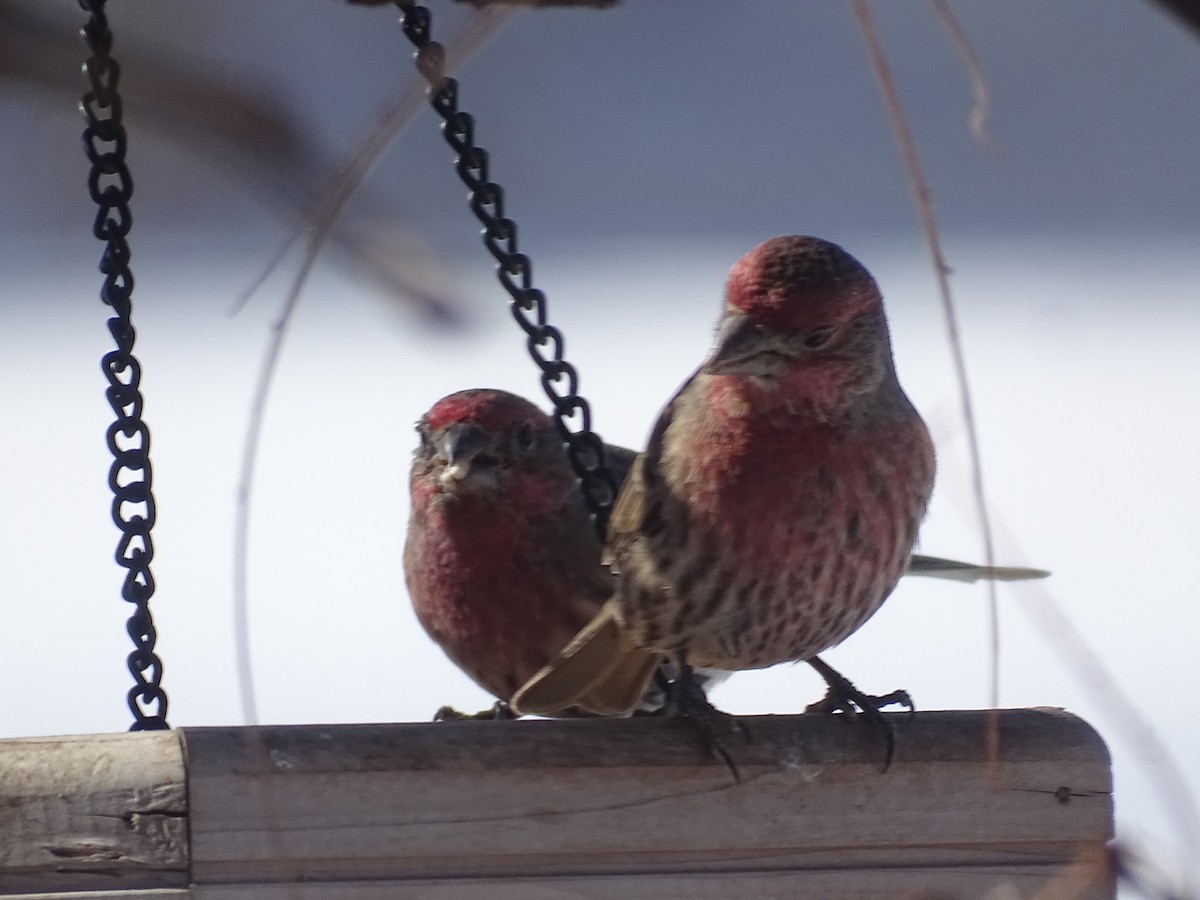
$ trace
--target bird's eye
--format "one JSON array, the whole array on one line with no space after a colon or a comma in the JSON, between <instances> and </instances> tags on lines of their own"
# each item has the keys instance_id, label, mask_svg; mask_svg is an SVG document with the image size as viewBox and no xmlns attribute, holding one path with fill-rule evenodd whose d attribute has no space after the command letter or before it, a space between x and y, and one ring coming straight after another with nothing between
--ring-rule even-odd
<instances>
[{"instance_id":1,"label":"bird's eye","mask_svg":"<svg viewBox=\"0 0 1200 900\"><path fill-rule=\"evenodd\" d=\"M526 421L519 427L516 437L518 449L528 452L534 448L536 441L534 431L532 425Z\"/></svg>"},{"instance_id":2,"label":"bird's eye","mask_svg":"<svg viewBox=\"0 0 1200 900\"><path fill-rule=\"evenodd\" d=\"M812 332L804 338L804 342L805 346L811 349L817 349L827 344L833 335L833 328L823 328Z\"/></svg>"}]
</instances>

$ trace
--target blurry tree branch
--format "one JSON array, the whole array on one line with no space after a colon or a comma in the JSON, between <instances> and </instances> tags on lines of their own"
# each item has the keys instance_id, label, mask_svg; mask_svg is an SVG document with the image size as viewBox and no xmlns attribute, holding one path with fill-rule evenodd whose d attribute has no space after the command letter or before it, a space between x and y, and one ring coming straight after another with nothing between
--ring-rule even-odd
<instances>
[{"instance_id":1,"label":"blurry tree branch","mask_svg":"<svg viewBox=\"0 0 1200 900\"><path fill-rule=\"evenodd\" d=\"M1170 12L1182 22L1191 28L1200 37L1200 0L1152 0L1158 5Z\"/></svg>"},{"instance_id":2,"label":"blurry tree branch","mask_svg":"<svg viewBox=\"0 0 1200 900\"><path fill-rule=\"evenodd\" d=\"M264 92L247 89L221 73L133 41L123 40L117 52L125 77L121 81L127 118L133 125L151 128L184 150L250 184L255 196L278 211L290 230L310 220L337 171L337 165L321 156L297 119ZM75 30L35 12L36 6L0 2L0 83L33 85L62 98L64 109L74 109L87 83L78 72L86 51ZM434 321L453 322L460 317L450 300L414 283L408 273L414 268L415 246L397 236L405 227L397 213L365 198L360 200L353 220L340 220L330 237L335 247L349 258L352 267L372 277L391 297L416 308Z\"/></svg>"}]
</instances>

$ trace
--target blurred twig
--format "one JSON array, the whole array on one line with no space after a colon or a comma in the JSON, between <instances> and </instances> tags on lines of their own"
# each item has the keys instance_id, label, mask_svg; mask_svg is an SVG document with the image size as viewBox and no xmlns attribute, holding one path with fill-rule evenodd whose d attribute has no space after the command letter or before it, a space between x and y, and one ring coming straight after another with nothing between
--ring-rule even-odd
<instances>
[{"instance_id":1,"label":"blurred twig","mask_svg":"<svg viewBox=\"0 0 1200 900\"><path fill-rule=\"evenodd\" d=\"M990 92L980 59L964 29L950 8L947 0L931 0L935 14L945 29L953 47L965 67L972 92L973 104L968 116L968 129L974 139L995 155L1001 155L999 147L987 131L986 126L990 105Z\"/></svg>"},{"instance_id":2,"label":"blurred twig","mask_svg":"<svg viewBox=\"0 0 1200 900\"><path fill-rule=\"evenodd\" d=\"M318 154L302 126L267 94L245 88L209 68L122 38L119 55L125 77L120 81L127 117L134 127L150 128L186 151L250 184L252 195L271 205L290 224L312 221L322 188L332 182L336 168ZM79 91L78 72L83 50L75 30L48 16L34 5L0 2L0 80L37 86L75 105ZM413 255L415 247L380 246L381 222L397 222L397 214L367 200L362 205L358 223L341 224L331 232L330 241L361 271L373 278L389 295L440 322L458 319L453 301L412 281L396 260Z\"/></svg>"},{"instance_id":3,"label":"blurred twig","mask_svg":"<svg viewBox=\"0 0 1200 900\"><path fill-rule=\"evenodd\" d=\"M973 489L983 542L984 565L995 566L994 544L983 483L982 459L956 310L949 282L950 268L946 261L934 212L930 189L922 171L914 137L907 121L895 82L878 34L868 0L852 0L852 7L859 24L909 178L918 212L934 268L958 386L972 472ZM987 583L989 618L989 648L992 660L989 696L993 707L999 706L999 637L998 606L995 581ZM990 759L999 760L999 736L995 718L990 720L986 738Z\"/></svg>"},{"instance_id":4,"label":"blurred twig","mask_svg":"<svg viewBox=\"0 0 1200 900\"><path fill-rule=\"evenodd\" d=\"M1171 13L1181 22L1192 29L1200 37L1200 0L1151 0L1156 4Z\"/></svg>"}]
</instances>

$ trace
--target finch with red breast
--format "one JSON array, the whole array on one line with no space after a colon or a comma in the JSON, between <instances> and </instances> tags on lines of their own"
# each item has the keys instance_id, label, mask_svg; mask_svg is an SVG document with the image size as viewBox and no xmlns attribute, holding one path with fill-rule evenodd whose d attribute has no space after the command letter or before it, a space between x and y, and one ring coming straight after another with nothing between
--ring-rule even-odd
<instances>
[{"instance_id":1,"label":"finch with red breast","mask_svg":"<svg viewBox=\"0 0 1200 900\"><path fill-rule=\"evenodd\" d=\"M788 661L809 660L837 688L816 655L847 638L877 610L906 570L934 482L934 450L927 428L898 383L881 293L871 274L844 249L816 237L792 236L771 239L746 254L731 270L714 348L662 411L613 508L606 553L617 575L615 595L556 659L516 693L512 704L519 712L550 713L569 704L611 715L631 710L663 656L674 659L685 673L692 664L726 670L761 668ZM873 698L851 695L858 705Z\"/></svg>"}]
</instances>

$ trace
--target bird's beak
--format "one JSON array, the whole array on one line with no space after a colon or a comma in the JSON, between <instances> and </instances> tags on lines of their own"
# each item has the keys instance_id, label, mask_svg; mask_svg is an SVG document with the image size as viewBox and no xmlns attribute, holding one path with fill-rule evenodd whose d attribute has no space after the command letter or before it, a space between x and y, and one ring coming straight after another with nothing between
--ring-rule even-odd
<instances>
[{"instance_id":1,"label":"bird's beak","mask_svg":"<svg viewBox=\"0 0 1200 900\"><path fill-rule=\"evenodd\" d=\"M719 326L714 346L703 367L704 373L716 375L745 375L768 376L776 373L784 361L782 355L775 350L770 334L742 314L727 311Z\"/></svg>"},{"instance_id":2,"label":"bird's beak","mask_svg":"<svg viewBox=\"0 0 1200 900\"><path fill-rule=\"evenodd\" d=\"M484 452L488 446L488 439L484 432L473 425L463 424L449 426L437 441L438 454L447 462L438 477L440 484L447 486L463 481L475 471L488 470L495 464L495 458Z\"/></svg>"}]
</instances>

